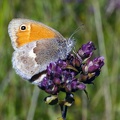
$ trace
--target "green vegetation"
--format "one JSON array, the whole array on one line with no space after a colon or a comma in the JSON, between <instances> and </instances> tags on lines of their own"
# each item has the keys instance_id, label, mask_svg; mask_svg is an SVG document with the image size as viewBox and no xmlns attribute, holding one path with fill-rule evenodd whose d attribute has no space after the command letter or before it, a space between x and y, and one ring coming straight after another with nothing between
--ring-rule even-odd
<instances>
[{"instance_id":1,"label":"green vegetation","mask_svg":"<svg viewBox=\"0 0 120 120\"><path fill-rule=\"evenodd\" d=\"M50 106L44 103L43 99L47 94L28 82L23 80L16 74L12 68L11 59L13 50L10 39L8 35L8 25L11 19L16 18L26 18L35 20L40 21L47 25L51 26L61 33L64 37L69 38L74 31L79 27L81 28L80 31L75 34L74 37L76 41L76 49L84 43L91 40L97 46L97 50L95 52L96 56L105 56L105 64L101 71L101 75L94 81L95 85L87 85L87 89L90 99L88 100L84 92L80 91L75 94L75 103L68 110L67 116L67 120L120 120L120 85L120 22L120 7L116 5L112 6L110 1L115 2L111 0L100 0L99 2L96 0L87 1L85 0L0 0L0 120L56 120L61 115L59 106ZM120 0L118 0L120 5Z\"/></svg>"}]
</instances>

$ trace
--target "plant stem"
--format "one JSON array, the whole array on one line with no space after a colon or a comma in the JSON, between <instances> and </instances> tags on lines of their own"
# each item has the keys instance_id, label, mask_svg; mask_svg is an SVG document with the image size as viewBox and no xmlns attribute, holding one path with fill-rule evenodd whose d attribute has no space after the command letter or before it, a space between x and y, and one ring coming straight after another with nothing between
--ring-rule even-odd
<instances>
[{"instance_id":1,"label":"plant stem","mask_svg":"<svg viewBox=\"0 0 120 120\"><path fill-rule=\"evenodd\" d=\"M64 120L66 120L67 110L68 107L66 106L64 106L64 111L62 115L63 119Z\"/></svg>"},{"instance_id":2,"label":"plant stem","mask_svg":"<svg viewBox=\"0 0 120 120\"><path fill-rule=\"evenodd\" d=\"M66 120L67 110L68 107L63 105L60 105L61 109L62 116L63 120Z\"/></svg>"}]
</instances>

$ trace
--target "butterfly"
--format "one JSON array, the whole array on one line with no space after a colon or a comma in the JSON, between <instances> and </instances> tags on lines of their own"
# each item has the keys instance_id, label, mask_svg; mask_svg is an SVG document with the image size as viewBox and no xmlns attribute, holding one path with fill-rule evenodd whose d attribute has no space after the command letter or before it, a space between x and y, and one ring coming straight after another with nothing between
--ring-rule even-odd
<instances>
[{"instance_id":1,"label":"butterfly","mask_svg":"<svg viewBox=\"0 0 120 120\"><path fill-rule=\"evenodd\" d=\"M65 59L67 56L71 51L74 45L74 40L72 39L66 39L58 32L52 28L40 22L38 22L33 20L17 18L12 20L11 20L8 26L8 31L14 51L13 53L12 60L13 67L18 75L22 77L23 79L34 82L37 79L39 81L43 78L40 76L44 75L45 71L47 67L51 62L55 62L60 59Z\"/></svg>"}]
</instances>

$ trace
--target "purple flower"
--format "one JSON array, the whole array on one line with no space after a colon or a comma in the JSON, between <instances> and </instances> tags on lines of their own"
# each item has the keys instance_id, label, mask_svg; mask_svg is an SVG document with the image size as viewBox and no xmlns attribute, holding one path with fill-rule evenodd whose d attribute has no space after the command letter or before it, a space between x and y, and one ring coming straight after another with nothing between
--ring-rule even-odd
<instances>
[{"instance_id":1,"label":"purple flower","mask_svg":"<svg viewBox=\"0 0 120 120\"><path fill-rule=\"evenodd\" d=\"M86 86L84 83L79 83L77 86L77 88L81 90L85 90Z\"/></svg>"},{"instance_id":2,"label":"purple flower","mask_svg":"<svg viewBox=\"0 0 120 120\"><path fill-rule=\"evenodd\" d=\"M46 77L44 77L42 81L39 82L38 87L40 88L51 95L51 97L46 97L49 99L46 99L46 103L51 104L57 104L57 103L59 100L57 95L58 95L60 91L65 92L66 94L66 98L60 103L58 104L64 104L69 106L73 103L74 99L73 97L73 93L79 90L84 90L85 92L86 86L85 84L89 84L93 83L93 79L94 81L96 77L99 76L101 69L104 64L104 57L98 57L91 60L91 57L95 48L94 44L91 41L86 44L82 45L82 47L76 53L72 54L70 53L65 60L63 60L59 59L57 62L51 63L47 66L46 73Z\"/></svg>"},{"instance_id":3,"label":"purple flower","mask_svg":"<svg viewBox=\"0 0 120 120\"><path fill-rule=\"evenodd\" d=\"M38 85L38 87L45 91L46 92L50 94L56 94L58 92L58 88L57 87L53 82L53 81L48 79L45 77Z\"/></svg>"},{"instance_id":4,"label":"purple flower","mask_svg":"<svg viewBox=\"0 0 120 120\"><path fill-rule=\"evenodd\" d=\"M86 44L81 45L83 46L78 50L78 55L83 59L85 59L91 57L93 53L93 50L97 50L96 49L93 43L91 41Z\"/></svg>"},{"instance_id":5,"label":"purple flower","mask_svg":"<svg viewBox=\"0 0 120 120\"><path fill-rule=\"evenodd\" d=\"M59 91L67 92L71 92L76 90L78 89L76 85L76 89L73 85L72 87L72 82L73 82L75 78L75 74L76 75L74 71L72 70L67 69L67 62L60 60L58 60L58 61L54 63L50 63L48 67L47 68L47 76L40 82L38 86L40 86L38 87L44 90L48 93L51 94L55 94L59 93Z\"/></svg>"},{"instance_id":6,"label":"purple flower","mask_svg":"<svg viewBox=\"0 0 120 120\"><path fill-rule=\"evenodd\" d=\"M97 58L96 58L92 61L88 60L86 64L82 66L82 70L85 74L88 73L92 73L96 71L101 69L101 68L104 64L104 57L99 57Z\"/></svg>"},{"instance_id":7,"label":"purple flower","mask_svg":"<svg viewBox=\"0 0 120 120\"><path fill-rule=\"evenodd\" d=\"M100 73L101 68L104 64L104 57L100 57L96 58L92 61L89 60L86 62L87 63L82 66L82 73L80 77L80 81L82 81L84 83L88 84L92 83L92 82Z\"/></svg>"}]
</instances>

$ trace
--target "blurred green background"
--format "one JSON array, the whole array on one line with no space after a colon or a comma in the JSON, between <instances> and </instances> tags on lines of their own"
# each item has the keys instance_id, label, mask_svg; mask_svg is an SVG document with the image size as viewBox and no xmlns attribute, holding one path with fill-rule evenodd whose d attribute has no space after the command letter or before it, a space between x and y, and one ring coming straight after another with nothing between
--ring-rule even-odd
<instances>
[{"instance_id":1,"label":"blurred green background","mask_svg":"<svg viewBox=\"0 0 120 120\"><path fill-rule=\"evenodd\" d=\"M80 91L75 94L75 103L68 110L67 116L67 120L120 120L120 57L120 0L99 0L101 1L93 0L31 0L0 0L0 120L57 120L57 118L61 116L59 106L50 106L44 103L43 99L47 94L43 91L40 90L35 86L23 80L16 74L12 68L11 59L13 50L10 39L8 35L8 25L11 19L16 18L26 18L35 20L43 22L43 23L52 27L60 32L64 37L69 38L72 33L80 26L80 31L75 34L74 37L77 43L76 48L80 47L84 43L90 40L94 42L97 49L94 55L97 56L105 56L105 65L102 69L101 75L94 81L95 85L87 85L87 90L89 94L90 100L88 100L84 92Z\"/></svg>"}]
</instances>

